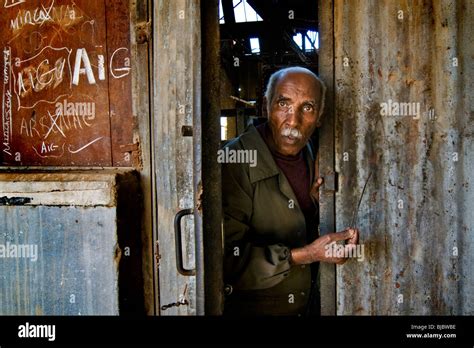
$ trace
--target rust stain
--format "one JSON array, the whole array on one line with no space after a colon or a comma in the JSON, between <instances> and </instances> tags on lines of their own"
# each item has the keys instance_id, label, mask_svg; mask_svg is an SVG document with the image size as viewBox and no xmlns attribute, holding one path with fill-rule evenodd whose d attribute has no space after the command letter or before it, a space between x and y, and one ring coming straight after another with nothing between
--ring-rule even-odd
<instances>
[{"instance_id":1,"label":"rust stain","mask_svg":"<svg viewBox=\"0 0 474 348\"><path fill-rule=\"evenodd\" d=\"M119 265L122 255L122 251L119 245L117 244L115 247L114 257L114 261L116 265Z\"/></svg>"},{"instance_id":2,"label":"rust stain","mask_svg":"<svg viewBox=\"0 0 474 348\"><path fill-rule=\"evenodd\" d=\"M465 154L471 151L473 130L468 102L471 98L468 80L472 82L474 69L465 62L474 54L473 38L469 34L474 18L474 3L462 0L456 3L436 2L401 3L382 0L383 6L374 9L373 2L334 2L334 26L335 56L348 58L353 63L348 70L336 63L334 73L337 93L336 102L336 149L349 152L351 160L344 162L339 155L336 160L342 183L336 197L336 221L339 229L345 223L365 174L370 170L374 172L374 179L361 206L360 215L361 238L365 245L366 260L358 273L348 267L341 268L338 283L339 314L362 314L474 314L474 302L472 298L474 272L472 256L465 255L461 246L474 241L469 229L463 230L462 226L473 226L472 216L465 212L473 209L468 189L474 164ZM414 103L416 112L381 114L382 103L388 104L389 100L399 106ZM402 289L408 305L394 307L394 289ZM450 155L465 152L455 164ZM451 256L453 246L460 248L458 257ZM402 8L405 17L400 21L396 14ZM454 68L451 63L455 54L459 64Z\"/></svg>"},{"instance_id":3,"label":"rust stain","mask_svg":"<svg viewBox=\"0 0 474 348\"><path fill-rule=\"evenodd\" d=\"M382 78L383 78L382 70L379 68L378 67L377 72L379 77Z\"/></svg>"}]
</instances>

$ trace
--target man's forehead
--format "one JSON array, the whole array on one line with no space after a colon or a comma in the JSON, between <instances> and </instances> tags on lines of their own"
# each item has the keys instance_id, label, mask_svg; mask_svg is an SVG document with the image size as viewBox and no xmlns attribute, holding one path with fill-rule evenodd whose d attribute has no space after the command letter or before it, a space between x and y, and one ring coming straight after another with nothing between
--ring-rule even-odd
<instances>
[{"instance_id":1,"label":"man's forehead","mask_svg":"<svg viewBox=\"0 0 474 348\"><path fill-rule=\"evenodd\" d=\"M296 93L311 99L318 98L320 90L320 86L318 81L314 77L309 74L301 72L290 72L292 73L287 73L281 76L276 85L275 92L276 97L284 96L288 93Z\"/></svg>"}]
</instances>

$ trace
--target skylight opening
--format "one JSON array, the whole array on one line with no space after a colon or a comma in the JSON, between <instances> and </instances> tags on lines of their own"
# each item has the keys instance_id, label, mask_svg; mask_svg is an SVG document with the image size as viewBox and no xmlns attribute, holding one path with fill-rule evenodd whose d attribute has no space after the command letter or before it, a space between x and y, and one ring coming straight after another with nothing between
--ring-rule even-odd
<instances>
[{"instance_id":1,"label":"skylight opening","mask_svg":"<svg viewBox=\"0 0 474 348\"><path fill-rule=\"evenodd\" d=\"M319 33L315 31L308 30L305 35L301 33L298 33L292 37L294 41L300 48L300 49L305 51L306 52L310 52L319 49ZM303 38L304 40L304 46L303 43Z\"/></svg>"},{"instance_id":2,"label":"skylight opening","mask_svg":"<svg viewBox=\"0 0 474 348\"><path fill-rule=\"evenodd\" d=\"M263 21L263 20L258 14L247 2L247 0L233 0L234 14L236 23L251 22Z\"/></svg>"},{"instance_id":3,"label":"skylight opening","mask_svg":"<svg viewBox=\"0 0 474 348\"><path fill-rule=\"evenodd\" d=\"M221 24L225 24L224 14L222 6L222 0L219 0L219 23Z\"/></svg>"}]
</instances>

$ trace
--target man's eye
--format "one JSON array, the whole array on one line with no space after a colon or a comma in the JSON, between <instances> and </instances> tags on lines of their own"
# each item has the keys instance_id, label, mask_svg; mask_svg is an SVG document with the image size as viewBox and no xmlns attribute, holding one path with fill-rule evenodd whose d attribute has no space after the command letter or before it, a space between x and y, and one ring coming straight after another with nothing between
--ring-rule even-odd
<instances>
[{"instance_id":1,"label":"man's eye","mask_svg":"<svg viewBox=\"0 0 474 348\"><path fill-rule=\"evenodd\" d=\"M286 101L279 101L278 104L280 107L286 107L288 105Z\"/></svg>"},{"instance_id":2,"label":"man's eye","mask_svg":"<svg viewBox=\"0 0 474 348\"><path fill-rule=\"evenodd\" d=\"M305 105L303 109L305 110L303 111L310 112L314 110L314 107L311 105Z\"/></svg>"}]
</instances>

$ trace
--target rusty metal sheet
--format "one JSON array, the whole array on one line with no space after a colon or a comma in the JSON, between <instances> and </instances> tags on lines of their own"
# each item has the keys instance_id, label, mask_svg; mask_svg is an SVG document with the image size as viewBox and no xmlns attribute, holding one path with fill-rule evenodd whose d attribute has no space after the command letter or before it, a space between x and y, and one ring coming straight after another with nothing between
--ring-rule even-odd
<instances>
[{"instance_id":1,"label":"rusty metal sheet","mask_svg":"<svg viewBox=\"0 0 474 348\"><path fill-rule=\"evenodd\" d=\"M0 164L22 166L26 165L47 166L61 165L72 166L92 166L131 165L130 155L124 153L131 152L136 148L120 148L133 144L132 133L133 128L130 92L129 21L126 1L63 1L14 0L4 2L0 10L0 18L3 24L0 28L0 45L2 52L1 66L2 120L0 124L1 137L0 148ZM112 160L112 147L114 153L117 160Z\"/></svg>"},{"instance_id":2,"label":"rusty metal sheet","mask_svg":"<svg viewBox=\"0 0 474 348\"><path fill-rule=\"evenodd\" d=\"M141 193L137 173L113 170L97 172L53 173L18 173L0 174L0 315L144 315L142 248L140 238L142 206L140 202Z\"/></svg>"},{"instance_id":3,"label":"rusty metal sheet","mask_svg":"<svg viewBox=\"0 0 474 348\"><path fill-rule=\"evenodd\" d=\"M334 5L336 123L336 168L340 175L340 189L336 196L336 218L338 231L348 226L367 177L372 173L358 216L361 233L360 241L364 247L364 261L351 260L345 265L337 267L337 314L430 315L474 314L474 215L472 177L474 171L473 146L474 116L473 108L474 54L474 3L470 1L351 1L335 0Z\"/></svg>"},{"instance_id":4,"label":"rusty metal sheet","mask_svg":"<svg viewBox=\"0 0 474 348\"><path fill-rule=\"evenodd\" d=\"M2 223L2 232L0 236L0 244L9 250L3 254L0 264L1 275L0 288L0 315L117 315L119 311L117 285L118 271L114 259L116 240L116 230L114 224L116 217L115 208L99 207L92 209L76 207L36 207L0 206L0 219ZM13 250L23 250L20 257L20 252L14 257Z\"/></svg>"},{"instance_id":5,"label":"rusty metal sheet","mask_svg":"<svg viewBox=\"0 0 474 348\"><path fill-rule=\"evenodd\" d=\"M0 178L0 197L9 199L8 206L0 202L0 315L119 315L119 264L116 255L118 242L117 213L116 205L107 207L100 198L108 196L107 202L114 202L116 193L114 186L109 184L114 183L115 175L99 175L35 174L2 174ZM91 201L74 206L70 200L70 189L75 183L92 189ZM32 205L38 198L38 192L46 192L49 184L49 191L55 195L54 205ZM31 202L22 201L18 198L30 198ZM4 191L14 185L14 192ZM76 195L81 195L81 191L76 191Z\"/></svg>"}]
</instances>

